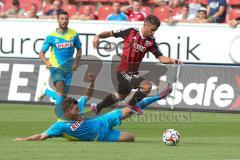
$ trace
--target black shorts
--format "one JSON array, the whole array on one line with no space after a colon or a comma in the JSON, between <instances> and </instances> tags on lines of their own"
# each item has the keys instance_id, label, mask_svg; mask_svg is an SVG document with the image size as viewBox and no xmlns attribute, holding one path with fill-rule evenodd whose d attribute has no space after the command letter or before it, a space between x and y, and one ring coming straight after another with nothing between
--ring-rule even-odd
<instances>
[{"instance_id":1,"label":"black shorts","mask_svg":"<svg viewBox=\"0 0 240 160\"><path fill-rule=\"evenodd\" d=\"M118 71L117 73L118 87L118 93L120 94L127 95L132 91L130 90L138 88L140 84L144 79L144 78L139 76L136 74L132 74L127 72L123 72L122 70L122 72Z\"/></svg>"}]
</instances>

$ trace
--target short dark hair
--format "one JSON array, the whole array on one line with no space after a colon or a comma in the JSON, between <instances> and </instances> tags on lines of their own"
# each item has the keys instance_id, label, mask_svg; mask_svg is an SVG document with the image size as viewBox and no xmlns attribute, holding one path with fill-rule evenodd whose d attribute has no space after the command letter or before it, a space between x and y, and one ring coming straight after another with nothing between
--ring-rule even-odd
<instances>
[{"instance_id":1,"label":"short dark hair","mask_svg":"<svg viewBox=\"0 0 240 160\"><path fill-rule=\"evenodd\" d=\"M13 0L12 3L12 5L17 6L21 5L20 4L19 0Z\"/></svg>"},{"instance_id":2,"label":"short dark hair","mask_svg":"<svg viewBox=\"0 0 240 160\"><path fill-rule=\"evenodd\" d=\"M57 17L58 17L63 14L64 15L65 15L69 16L68 12L67 12L63 10L59 10L57 13Z\"/></svg>"},{"instance_id":3,"label":"short dark hair","mask_svg":"<svg viewBox=\"0 0 240 160\"><path fill-rule=\"evenodd\" d=\"M154 15L149 15L145 18L144 23L146 23L146 22L156 26L159 27L161 23L159 19L159 18Z\"/></svg>"},{"instance_id":4,"label":"short dark hair","mask_svg":"<svg viewBox=\"0 0 240 160\"><path fill-rule=\"evenodd\" d=\"M66 110L71 108L74 104L78 104L77 100L73 98L69 97L68 97L64 99L62 103L62 108L65 113L66 111Z\"/></svg>"},{"instance_id":5,"label":"short dark hair","mask_svg":"<svg viewBox=\"0 0 240 160\"><path fill-rule=\"evenodd\" d=\"M181 6L181 10L183 8L187 8L189 11L189 5L188 4L184 4Z\"/></svg>"}]
</instances>

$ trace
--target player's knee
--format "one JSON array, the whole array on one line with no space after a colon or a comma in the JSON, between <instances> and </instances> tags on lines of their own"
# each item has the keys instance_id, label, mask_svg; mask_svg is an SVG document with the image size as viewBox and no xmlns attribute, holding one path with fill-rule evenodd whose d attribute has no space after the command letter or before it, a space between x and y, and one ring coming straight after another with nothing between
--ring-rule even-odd
<instances>
[{"instance_id":1,"label":"player's knee","mask_svg":"<svg viewBox=\"0 0 240 160\"><path fill-rule=\"evenodd\" d=\"M123 133L122 133L120 138L119 141L120 142L133 142L135 139L134 135L131 133L125 132Z\"/></svg>"},{"instance_id":2,"label":"player's knee","mask_svg":"<svg viewBox=\"0 0 240 160\"><path fill-rule=\"evenodd\" d=\"M115 102L117 102L121 100L121 98L119 94L118 93L114 93L113 95L112 93L112 97Z\"/></svg>"},{"instance_id":3,"label":"player's knee","mask_svg":"<svg viewBox=\"0 0 240 160\"><path fill-rule=\"evenodd\" d=\"M126 97L127 96L122 94L116 93L114 95L117 101L120 101L125 99Z\"/></svg>"},{"instance_id":4,"label":"player's knee","mask_svg":"<svg viewBox=\"0 0 240 160\"><path fill-rule=\"evenodd\" d=\"M141 82L140 87L142 92L146 94L150 93L152 88L152 83L149 81L145 80Z\"/></svg>"},{"instance_id":5,"label":"player's knee","mask_svg":"<svg viewBox=\"0 0 240 160\"><path fill-rule=\"evenodd\" d=\"M128 137L127 142L134 142L135 138L133 134L129 133L128 132Z\"/></svg>"},{"instance_id":6,"label":"player's knee","mask_svg":"<svg viewBox=\"0 0 240 160\"><path fill-rule=\"evenodd\" d=\"M60 96L63 95L64 95L64 89L65 87L63 82L61 81L59 81L55 83L55 86L57 91Z\"/></svg>"}]
</instances>

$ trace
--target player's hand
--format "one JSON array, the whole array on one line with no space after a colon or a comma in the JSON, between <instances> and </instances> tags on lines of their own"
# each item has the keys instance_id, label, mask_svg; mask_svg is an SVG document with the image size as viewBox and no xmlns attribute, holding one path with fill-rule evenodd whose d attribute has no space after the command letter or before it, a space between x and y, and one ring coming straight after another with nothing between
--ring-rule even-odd
<instances>
[{"instance_id":1,"label":"player's hand","mask_svg":"<svg viewBox=\"0 0 240 160\"><path fill-rule=\"evenodd\" d=\"M96 35L93 40L92 42L94 49L98 47L99 43L99 37L100 36Z\"/></svg>"},{"instance_id":2,"label":"player's hand","mask_svg":"<svg viewBox=\"0 0 240 160\"><path fill-rule=\"evenodd\" d=\"M95 82L96 78L96 76L92 73L88 73L88 80L91 82Z\"/></svg>"},{"instance_id":3,"label":"player's hand","mask_svg":"<svg viewBox=\"0 0 240 160\"><path fill-rule=\"evenodd\" d=\"M172 64L181 64L181 61L179 59L175 59L171 58L170 60Z\"/></svg>"},{"instance_id":4,"label":"player's hand","mask_svg":"<svg viewBox=\"0 0 240 160\"><path fill-rule=\"evenodd\" d=\"M46 68L49 69L53 66L48 62L46 62Z\"/></svg>"},{"instance_id":5,"label":"player's hand","mask_svg":"<svg viewBox=\"0 0 240 160\"><path fill-rule=\"evenodd\" d=\"M77 70L78 66L78 64L77 63L73 63L72 67L72 71L73 71Z\"/></svg>"},{"instance_id":6,"label":"player's hand","mask_svg":"<svg viewBox=\"0 0 240 160\"><path fill-rule=\"evenodd\" d=\"M25 139L23 138L15 138L14 141L25 141Z\"/></svg>"}]
</instances>

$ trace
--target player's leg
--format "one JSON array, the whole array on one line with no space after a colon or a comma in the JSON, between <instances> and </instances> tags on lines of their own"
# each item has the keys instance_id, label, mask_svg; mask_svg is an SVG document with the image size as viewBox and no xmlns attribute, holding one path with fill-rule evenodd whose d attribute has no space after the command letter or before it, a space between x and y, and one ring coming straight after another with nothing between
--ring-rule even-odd
<instances>
[{"instance_id":1,"label":"player's leg","mask_svg":"<svg viewBox=\"0 0 240 160\"><path fill-rule=\"evenodd\" d=\"M67 95L69 92L71 84L72 78L72 72L67 72L65 73L64 82L64 92L63 90L65 97L67 97Z\"/></svg>"},{"instance_id":2,"label":"player's leg","mask_svg":"<svg viewBox=\"0 0 240 160\"><path fill-rule=\"evenodd\" d=\"M50 69L50 73L52 80L53 83L55 87L57 94L60 97L57 97L56 102L56 104L60 104L66 95L65 94L65 75L64 71L60 70L62 69L56 68L54 68L54 67Z\"/></svg>"},{"instance_id":3,"label":"player's leg","mask_svg":"<svg viewBox=\"0 0 240 160\"><path fill-rule=\"evenodd\" d=\"M141 81L139 85L138 85L138 89L129 102L129 105L133 106L137 105L135 104L140 101L144 98L150 93L152 86L151 82L146 80L143 80L139 78L139 79L133 79L133 83L139 84L137 83L139 83L140 80ZM137 82L134 82L134 80L138 81ZM132 87L135 88L137 87Z\"/></svg>"},{"instance_id":4,"label":"player's leg","mask_svg":"<svg viewBox=\"0 0 240 160\"><path fill-rule=\"evenodd\" d=\"M111 142L133 142L134 140L134 135L131 133L121 131L113 129L111 129L108 133L106 137L105 136L104 141Z\"/></svg>"},{"instance_id":5,"label":"player's leg","mask_svg":"<svg viewBox=\"0 0 240 160\"><path fill-rule=\"evenodd\" d=\"M170 84L165 88L158 94L154 96L147 97L136 103L136 106L140 107L141 109L145 109L146 107L152 103L153 103L164 98L172 92L172 88ZM128 110L125 111L128 112Z\"/></svg>"},{"instance_id":6,"label":"player's leg","mask_svg":"<svg viewBox=\"0 0 240 160\"><path fill-rule=\"evenodd\" d=\"M132 90L133 88L136 89L137 87L137 90L133 96L130 100L129 102L129 106L133 111L135 113L139 115L143 114L143 112L142 112L140 107L136 106L136 103L140 101L144 98L150 93L152 86L151 82L146 80L142 77L140 77L137 75L134 75L132 76L131 85Z\"/></svg>"},{"instance_id":7,"label":"player's leg","mask_svg":"<svg viewBox=\"0 0 240 160\"><path fill-rule=\"evenodd\" d=\"M63 99L64 87L64 76L60 69L52 67L50 70L50 75L53 83L56 89L56 91L52 90L47 88L46 83L44 83L41 87L41 89L37 96L37 101L39 101L45 96L49 97L50 98L54 99L56 104L60 103Z\"/></svg>"},{"instance_id":8,"label":"player's leg","mask_svg":"<svg viewBox=\"0 0 240 160\"><path fill-rule=\"evenodd\" d=\"M56 104L61 104L62 100L65 98L64 89L64 82L63 81L59 81L55 83L55 86L58 97L56 100Z\"/></svg>"},{"instance_id":9,"label":"player's leg","mask_svg":"<svg viewBox=\"0 0 240 160\"><path fill-rule=\"evenodd\" d=\"M84 109L88 100L87 100L86 96L82 96L77 100L78 102L78 106L81 114L82 113L84 112Z\"/></svg>"},{"instance_id":10,"label":"player's leg","mask_svg":"<svg viewBox=\"0 0 240 160\"><path fill-rule=\"evenodd\" d=\"M102 108L106 107L110 107L114 105L121 100L123 100L128 96L131 91L131 79L129 79L121 73L119 72L117 72L118 88L118 93L113 94L109 94L105 99L96 105L96 111L94 111L94 107L92 107L93 111L97 114L99 114L102 109Z\"/></svg>"},{"instance_id":11,"label":"player's leg","mask_svg":"<svg viewBox=\"0 0 240 160\"><path fill-rule=\"evenodd\" d=\"M152 103L162 99L164 98L172 92L172 88L171 85L168 85L164 90L160 92L161 93L154 96L147 97L143 99L140 101L136 102L136 106L142 108L140 109L145 109L146 107ZM121 108L122 114L122 119L124 119L130 117L133 113L131 109L127 107L122 109Z\"/></svg>"},{"instance_id":12,"label":"player's leg","mask_svg":"<svg viewBox=\"0 0 240 160\"><path fill-rule=\"evenodd\" d=\"M138 107L142 108L140 109L145 109L146 107L152 103L162 99L164 98L172 92L172 88L170 84L165 88L158 94L157 95L144 98L141 100L135 103L137 104L134 104Z\"/></svg>"},{"instance_id":13,"label":"player's leg","mask_svg":"<svg viewBox=\"0 0 240 160\"><path fill-rule=\"evenodd\" d=\"M99 117L98 118L105 121L108 124L105 130L107 131L110 130L110 131L104 140L106 141L117 142L125 142L134 141L134 137L132 134L118 131L112 130L113 127L118 126L121 124L121 121L133 115L134 113L131 108L127 107L121 109L117 109L101 116ZM169 93L168 87L167 88L159 94L155 96L148 97L143 99L135 104L137 105L142 109L144 109L150 104L164 98L169 94L170 94L172 90L171 89Z\"/></svg>"},{"instance_id":14,"label":"player's leg","mask_svg":"<svg viewBox=\"0 0 240 160\"><path fill-rule=\"evenodd\" d=\"M119 95L118 94L118 93L113 94L112 92L111 94L110 94L102 100L102 101L95 105L96 104L91 104L91 108L93 112L98 115L101 111L103 108L115 106L115 105L120 99Z\"/></svg>"},{"instance_id":15,"label":"player's leg","mask_svg":"<svg viewBox=\"0 0 240 160\"><path fill-rule=\"evenodd\" d=\"M54 101L55 99L55 103L58 102L60 102L62 99L61 95L60 97L58 93L57 95L57 92L53 90L51 90L47 88L46 87L44 94L46 96L53 99Z\"/></svg>"}]
</instances>

